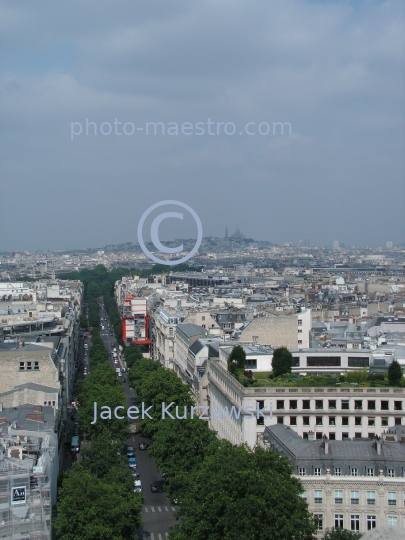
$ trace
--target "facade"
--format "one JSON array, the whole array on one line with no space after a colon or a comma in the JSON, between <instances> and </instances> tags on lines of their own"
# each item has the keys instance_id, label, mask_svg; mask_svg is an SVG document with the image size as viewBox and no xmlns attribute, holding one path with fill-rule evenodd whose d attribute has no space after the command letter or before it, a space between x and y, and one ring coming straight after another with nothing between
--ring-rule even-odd
<instances>
[{"instance_id":1,"label":"facade","mask_svg":"<svg viewBox=\"0 0 405 540\"><path fill-rule=\"evenodd\" d=\"M341 375L348 371L354 371L363 368L369 368L372 362L372 351L368 349L354 349L312 348L307 349L290 349L295 362L292 372L304 375L313 375L334 374Z\"/></svg>"},{"instance_id":2,"label":"facade","mask_svg":"<svg viewBox=\"0 0 405 540\"><path fill-rule=\"evenodd\" d=\"M185 375L185 382L189 382L194 377L194 365L192 364L188 365L189 348L194 344L197 339L206 337L208 334L207 330L198 325L187 323L177 324L175 339L175 345L176 355L174 359L174 368L177 373Z\"/></svg>"},{"instance_id":3,"label":"facade","mask_svg":"<svg viewBox=\"0 0 405 540\"><path fill-rule=\"evenodd\" d=\"M56 503L58 471L59 467L57 441L57 436L54 432L55 420L54 411L52 407L43 408L38 406L24 405L14 409L3 409L0 413L0 481L0 508L2 518L0 524L0 538L22 540L33 538L44 540L51 540L52 536L51 522L52 506Z\"/></svg>"},{"instance_id":4,"label":"facade","mask_svg":"<svg viewBox=\"0 0 405 540\"><path fill-rule=\"evenodd\" d=\"M319 535L323 534L326 528L339 527L361 533L374 528L386 526L405 528L405 428L399 428L375 441L306 441L299 437L292 429L282 425L275 425L265 429L263 446L272 448L287 457L303 485L304 491L302 495L308 503L309 509L318 519Z\"/></svg>"},{"instance_id":5,"label":"facade","mask_svg":"<svg viewBox=\"0 0 405 540\"><path fill-rule=\"evenodd\" d=\"M177 324L184 322L185 316L180 316L173 310L167 310L158 308L153 316L153 358L160 361L165 368L174 369L175 347L175 336Z\"/></svg>"},{"instance_id":6,"label":"facade","mask_svg":"<svg viewBox=\"0 0 405 540\"><path fill-rule=\"evenodd\" d=\"M262 317L254 319L243 329L240 335L240 341L253 342L265 346L269 346L274 348L284 346L288 348L310 348L310 331L312 327L312 313L309 309L298 314L287 316L282 316Z\"/></svg>"},{"instance_id":7,"label":"facade","mask_svg":"<svg viewBox=\"0 0 405 540\"><path fill-rule=\"evenodd\" d=\"M215 406L224 410L234 408L244 410L247 405L253 409L266 407L264 417L252 418L248 415L241 413L239 417L228 418L225 413L222 418L210 417L210 427L218 432L219 437L227 439L234 444L247 443L251 448L262 435L266 427L279 423L291 427L300 437L308 438L312 432L317 440L325 435L331 440L339 440L356 439L380 436L390 427L404 424L405 388L375 388L341 387L328 388L316 387L244 387L228 372L220 361L208 360L208 396L211 408Z\"/></svg>"}]
</instances>

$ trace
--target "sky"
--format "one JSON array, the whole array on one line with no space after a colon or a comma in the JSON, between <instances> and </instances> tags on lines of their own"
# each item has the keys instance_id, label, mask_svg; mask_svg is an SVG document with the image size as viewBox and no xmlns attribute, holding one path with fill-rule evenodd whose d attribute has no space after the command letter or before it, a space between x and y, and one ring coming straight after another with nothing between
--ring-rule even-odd
<instances>
[{"instance_id":1,"label":"sky","mask_svg":"<svg viewBox=\"0 0 405 540\"><path fill-rule=\"evenodd\" d=\"M401 0L374 1L246 0L147 0L44 2L19 2L3 0L0 6L1 52L1 118L0 251L98 247L137 240L139 218L156 202L177 200L191 207L201 220L204 236L224 236L226 224L231 232L238 226L246 236L279 244L309 239L311 245L331 245L334 240L357 246L379 246L390 240L397 244L405 241L405 2ZM186 210L167 204L167 211L183 213L184 219L165 219L158 231L162 240L196 237L197 226ZM151 220L166 209L163 205L150 213L143 232L148 240Z\"/></svg>"}]
</instances>

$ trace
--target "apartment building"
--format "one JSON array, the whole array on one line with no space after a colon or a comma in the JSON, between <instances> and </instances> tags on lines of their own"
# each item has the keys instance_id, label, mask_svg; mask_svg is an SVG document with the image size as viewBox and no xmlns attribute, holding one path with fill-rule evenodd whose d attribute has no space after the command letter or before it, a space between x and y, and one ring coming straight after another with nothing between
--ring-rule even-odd
<instances>
[{"instance_id":1,"label":"apartment building","mask_svg":"<svg viewBox=\"0 0 405 540\"><path fill-rule=\"evenodd\" d=\"M174 369L175 347L175 340L176 326L184 321L186 317L185 315L180 316L175 310L158 308L153 315L153 327L152 331L153 337L153 358L160 361L165 368Z\"/></svg>"},{"instance_id":2,"label":"apartment building","mask_svg":"<svg viewBox=\"0 0 405 540\"><path fill-rule=\"evenodd\" d=\"M275 347L285 346L289 348L310 348L310 331L312 327L312 311L309 309L300 313L286 316L272 316L255 318L246 325L239 336L240 340L246 342L253 342L265 346Z\"/></svg>"},{"instance_id":3,"label":"apartment building","mask_svg":"<svg viewBox=\"0 0 405 540\"><path fill-rule=\"evenodd\" d=\"M261 447L274 449L287 458L301 481L304 489L302 496L307 502L310 510L318 519L318 536L322 536L327 528L338 527L361 533L384 526L405 528L405 431L404 427L392 429L379 440L339 441L312 441L304 440L288 426L278 424L266 428L263 441L258 442Z\"/></svg>"},{"instance_id":4,"label":"apartment building","mask_svg":"<svg viewBox=\"0 0 405 540\"><path fill-rule=\"evenodd\" d=\"M330 440L345 440L380 436L390 427L404 425L405 389L401 388L317 387L244 387L231 375L220 361L208 360L208 396L211 409L215 406L224 411L230 410L234 407L242 412L237 417L233 414L230 418L225 411L221 418L213 415L210 419L210 427L218 432L219 437L224 438L236 445L245 442L252 447L262 435L266 427L276 424L283 424L292 428L300 437L309 438L312 432L317 440L325 436ZM243 412L247 406L254 409L266 407L264 414L257 418Z\"/></svg>"}]
</instances>

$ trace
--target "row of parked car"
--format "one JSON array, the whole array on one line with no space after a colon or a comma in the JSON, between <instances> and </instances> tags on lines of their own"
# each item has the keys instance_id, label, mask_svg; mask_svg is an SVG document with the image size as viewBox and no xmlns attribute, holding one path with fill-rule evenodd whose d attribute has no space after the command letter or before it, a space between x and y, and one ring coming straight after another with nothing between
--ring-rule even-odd
<instances>
[{"instance_id":1,"label":"row of parked car","mask_svg":"<svg viewBox=\"0 0 405 540\"><path fill-rule=\"evenodd\" d=\"M134 492L138 493L142 492L142 485L141 480L139 480L140 473L138 468L134 448L131 446L127 446L127 453L128 465L131 470L131 473L134 479ZM151 484L150 488L152 493L158 493L163 492L164 485L164 481L159 481ZM148 444L140 441L139 445L139 450L145 450L148 448Z\"/></svg>"}]
</instances>

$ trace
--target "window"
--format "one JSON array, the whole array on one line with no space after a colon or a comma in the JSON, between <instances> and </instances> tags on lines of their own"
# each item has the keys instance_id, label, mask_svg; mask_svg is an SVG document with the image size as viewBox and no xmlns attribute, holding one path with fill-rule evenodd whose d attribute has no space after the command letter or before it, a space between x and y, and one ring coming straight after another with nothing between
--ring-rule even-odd
<instances>
[{"instance_id":1,"label":"window","mask_svg":"<svg viewBox=\"0 0 405 540\"><path fill-rule=\"evenodd\" d=\"M257 369L257 359L247 359L246 362L246 369Z\"/></svg>"},{"instance_id":2,"label":"window","mask_svg":"<svg viewBox=\"0 0 405 540\"><path fill-rule=\"evenodd\" d=\"M298 333L302 333L302 329L298 329Z\"/></svg>"},{"instance_id":3,"label":"window","mask_svg":"<svg viewBox=\"0 0 405 540\"><path fill-rule=\"evenodd\" d=\"M360 528L360 516L358 515L351 515L350 518L351 525L351 529L349 529L353 532L359 532Z\"/></svg>"},{"instance_id":4,"label":"window","mask_svg":"<svg viewBox=\"0 0 405 540\"><path fill-rule=\"evenodd\" d=\"M284 417L282 416L278 416L277 419L277 423L279 424L283 424L284 422Z\"/></svg>"},{"instance_id":5,"label":"window","mask_svg":"<svg viewBox=\"0 0 405 540\"><path fill-rule=\"evenodd\" d=\"M332 410L336 409L336 400L329 400L329 409L334 409Z\"/></svg>"},{"instance_id":6,"label":"window","mask_svg":"<svg viewBox=\"0 0 405 540\"><path fill-rule=\"evenodd\" d=\"M344 524L343 515L339 514L335 514L334 519L334 527L343 529L344 528Z\"/></svg>"},{"instance_id":7,"label":"window","mask_svg":"<svg viewBox=\"0 0 405 540\"><path fill-rule=\"evenodd\" d=\"M206 325L204 324L202 324L202 328L206 328Z\"/></svg>"},{"instance_id":8,"label":"window","mask_svg":"<svg viewBox=\"0 0 405 540\"><path fill-rule=\"evenodd\" d=\"M310 409L310 400L303 400L303 404L302 408L306 410Z\"/></svg>"},{"instance_id":9,"label":"window","mask_svg":"<svg viewBox=\"0 0 405 540\"><path fill-rule=\"evenodd\" d=\"M381 423L382 427L387 427L389 425L388 422L388 417L382 417L381 419Z\"/></svg>"},{"instance_id":10,"label":"window","mask_svg":"<svg viewBox=\"0 0 405 540\"><path fill-rule=\"evenodd\" d=\"M323 499L322 494L322 490L314 490L314 503L321 504Z\"/></svg>"},{"instance_id":11,"label":"window","mask_svg":"<svg viewBox=\"0 0 405 540\"><path fill-rule=\"evenodd\" d=\"M401 423L401 417L395 417L394 421L395 425L401 425L402 421Z\"/></svg>"},{"instance_id":12,"label":"window","mask_svg":"<svg viewBox=\"0 0 405 540\"><path fill-rule=\"evenodd\" d=\"M257 426L258 425L264 425L264 418L262 417L260 417L256 419Z\"/></svg>"},{"instance_id":13,"label":"window","mask_svg":"<svg viewBox=\"0 0 405 540\"><path fill-rule=\"evenodd\" d=\"M202 316L202 321L205 321L205 316Z\"/></svg>"},{"instance_id":14,"label":"window","mask_svg":"<svg viewBox=\"0 0 405 540\"><path fill-rule=\"evenodd\" d=\"M368 400L368 410L375 410L376 408L376 404L375 400Z\"/></svg>"},{"instance_id":15,"label":"window","mask_svg":"<svg viewBox=\"0 0 405 540\"><path fill-rule=\"evenodd\" d=\"M360 432L355 432L355 438L360 438L362 437L362 433Z\"/></svg>"},{"instance_id":16,"label":"window","mask_svg":"<svg viewBox=\"0 0 405 540\"><path fill-rule=\"evenodd\" d=\"M29 361L27 362L26 363L26 369L28 370L32 370L32 363L33 362Z\"/></svg>"},{"instance_id":17,"label":"window","mask_svg":"<svg viewBox=\"0 0 405 540\"><path fill-rule=\"evenodd\" d=\"M307 492L305 489L300 495L303 500L305 500L306 503L307 501Z\"/></svg>"},{"instance_id":18,"label":"window","mask_svg":"<svg viewBox=\"0 0 405 540\"><path fill-rule=\"evenodd\" d=\"M362 423L362 417L355 417L355 425L360 425L361 427Z\"/></svg>"},{"instance_id":19,"label":"window","mask_svg":"<svg viewBox=\"0 0 405 540\"><path fill-rule=\"evenodd\" d=\"M402 409L402 401L394 401L394 410L397 411L401 411Z\"/></svg>"},{"instance_id":20,"label":"window","mask_svg":"<svg viewBox=\"0 0 405 540\"><path fill-rule=\"evenodd\" d=\"M336 434L333 432L329 432L329 440L336 440Z\"/></svg>"},{"instance_id":21,"label":"window","mask_svg":"<svg viewBox=\"0 0 405 540\"><path fill-rule=\"evenodd\" d=\"M174 333L174 331L173 327L170 327L169 330L169 337L173 337Z\"/></svg>"},{"instance_id":22,"label":"window","mask_svg":"<svg viewBox=\"0 0 405 540\"><path fill-rule=\"evenodd\" d=\"M366 476L370 477L374 477L375 475L374 467L367 467L366 470Z\"/></svg>"},{"instance_id":23,"label":"window","mask_svg":"<svg viewBox=\"0 0 405 540\"><path fill-rule=\"evenodd\" d=\"M353 476L358 476L358 468L356 467L350 467L350 475Z\"/></svg>"},{"instance_id":24,"label":"window","mask_svg":"<svg viewBox=\"0 0 405 540\"><path fill-rule=\"evenodd\" d=\"M309 367L324 366L341 366L341 357L337 356L336 357L326 356L308 356L307 359L307 366Z\"/></svg>"},{"instance_id":25,"label":"window","mask_svg":"<svg viewBox=\"0 0 405 540\"><path fill-rule=\"evenodd\" d=\"M315 403L315 408L318 409L323 409L323 400L316 400Z\"/></svg>"},{"instance_id":26,"label":"window","mask_svg":"<svg viewBox=\"0 0 405 540\"><path fill-rule=\"evenodd\" d=\"M335 467L334 474L337 476L341 476L342 474L342 467Z\"/></svg>"},{"instance_id":27,"label":"window","mask_svg":"<svg viewBox=\"0 0 405 540\"><path fill-rule=\"evenodd\" d=\"M34 370L39 370L39 363L40 362L36 361L34 363Z\"/></svg>"},{"instance_id":28,"label":"window","mask_svg":"<svg viewBox=\"0 0 405 540\"><path fill-rule=\"evenodd\" d=\"M349 417L342 417L342 425L344 426L348 426L349 424Z\"/></svg>"},{"instance_id":29,"label":"window","mask_svg":"<svg viewBox=\"0 0 405 540\"><path fill-rule=\"evenodd\" d=\"M57 402L53 401L52 402L52 406L55 406L55 403Z\"/></svg>"},{"instance_id":30,"label":"window","mask_svg":"<svg viewBox=\"0 0 405 540\"><path fill-rule=\"evenodd\" d=\"M298 340L298 344L302 344L302 340Z\"/></svg>"},{"instance_id":31,"label":"window","mask_svg":"<svg viewBox=\"0 0 405 540\"><path fill-rule=\"evenodd\" d=\"M323 417L321 416L317 416L316 419L316 425L323 425Z\"/></svg>"},{"instance_id":32,"label":"window","mask_svg":"<svg viewBox=\"0 0 405 540\"><path fill-rule=\"evenodd\" d=\"M388 411L389 409L389 401L385 400L382 400L381 403L381 410L384 410Z\"/></svg>"},{"instance_id":33,"label":"window","mask_svg":"<svg viewBox=\"0 0 405 540\"><path fill-rule=\"evenodd\" d=\"M290 425L292 426L296 426L297 424L297 417L293 416L291 416L290 419Z\"/></svg>"},{"instance_id":34,"label":"window","mask_svg":"<svg viewBox=\"0 0 405 540\"><path fill-rule=\"evenodd\" d=\"M387 469L387 476L390 477L394 477L396 476L395 472L395 468L390 467L388 468Z\"/></svg>"},{"instance_id":35,"label":"window","mask_svg":"<svg viewBox=\"0 0 405 540\"><path fill-rule=\"evenodd\" d=\"M302 319L298 319L298 325L302 325Z\"/></svg>"},{"instance_id":36,"label":"window","mask_svg":"<svg viewBox=\"0 0 405 540\"><path fill-rule=\"evenodd\" d=\"M323 436L324 435L320 432L318 433L316 433L316 440L322 440Z\"/></svg>"},{"instance_id":37,"label":"window","mask_svg":"<svg viewBox=\"0 0 405 540\"><path fill-rule=\"evenodd\" d=\"M321 467L314 467L314 476L321 476L322 472L322 471Z\"/></svg>"},{"instance_id":38,"label":"window","mask_svg":"<svg viewBox=\"0 0 405 540\"><path fill-rule=\"evenodd\" d=\"M374 515L367 515L367 530L372 530L370 529L376 528L376 516Z\"/></svg>"},{"instance_id":39,"label":"window","mask_svg":"<svg viewBox=\"0 0 405 540\"><path fill-rule=\"evenodd\" d=\"M375 426L375 418L373 417L369 417L368 420L368 425L371 426Z\"/></svg>"},{"instance_id":40,"label":"window","mask_svg":"<svg viewBox=\"0 0 405 540\"><path fill-rule=\"evenodd\" d=\"M397 496L396 492L388 492L388 505L392 506L396 506L397 502Z\"/></svg>"},{"instance_id":41,"label":"window","mask_svg":"<svg viewBox=\"0 0 405 540\"><path fill-rule=\"evenodd\" d=\"M308 416L304 416L303 419L303 425L309 426L310 424L310 418Z\"/></svg>"},{"instance_id":42,"label":"window","mask_svg":"<svg viewBox=\"0 0 405 540\"><path fill-rule=\"evenodd\" d=\"M290 409L294 410L298 408L298 401L296 400L290 400L289 405Z\"/></svg>"},{"instance_id":43,"label":"window","mask_svg":"<svg viewBox=\"0 0 405 540\"><path fill-rule=\"evenodd\" d=\"M316 520L318 530L321 531L323 530L323 514L314 514L314 516Z\"/></svg>"},{"instance_id":44,"label":"window","mask_svg":"<svg viewBox=\"0 0 405 540\"><path fill-rule=\"evenodd\" d=\"M349 400L342 400L342 407L340 407L344 410L349 410Z\"/></svg>"},{"instance_id":45,"label":"window","mask_svg":"<svg viewBox=\"0 0 405 540\"><path fill-rule=\"evenodd\" d=\"M25 368L25 362L21 361L23 362L19 362L19 370L24 370Z\"/></svg>"},{"instance_id":46,"label":"window","mask_svg":"<svg viewBox=\"0 0 405 540\"><path fill-rule=\"evenodd\" d=\"M301 476L306 476L306 467L298 467L298 475Z\"/></svg>"},{"instance_id":47,"label":"window","mask_svg":"<svg viewBox=\"0 0 405 540\"><path fill-rule=\"evenodd\" d=\"M397 516L388 516L388 526L393 527L397 527L398 523L397 522Z\"/></svg>"},{"instance_id":48,"label":"window","mask_svg":"<svg viewBox=\"0 0 405 540\"><path fill-rule=\"evenodd\" d=\"M329 425L334 426L336 425L336 421L335 417L329 417Z\"/></svg>"},{"instance_id":49,"label":"window","mask_svg":"<svg viewBox=\"0 0 405 540\"><path fill-rule=\"evenodd\" d=\"M367 504L370 505L375 505L376 498L375 497L375 491L367 491Z\"/></svg>"},{"instance_id":50,"label":"window","mask_svg":"<svg viewBox=\"0 0 405 540\"><path fill-rule=\"evenodd\" d=\"M348 367L369 367L369 358L367 357L350 357L349 355L348 360ZM357 348L359 347L355 347L353 348Z\"/></svg>"},{"instance_id":51,"label":"window","mask_svg":"<svg viewBox=\"0 0 405 540\"><path fill-rule=\"evenodd\" d=\"M351 504L359 504L359 491L351 491L350 500L351 500Z\"/></svg>"},{"instance_id":52,"label":"window","mask_svg":"<svg viewBox=\"0 0 405 540\"><path fill-rule=\"evenodd\" d=\"M349 433L347 432L343 432L342 435L342 440L348 439L349 437Z\"/></svg>"},{"instance_id":53,"label":"window","mask_svg":"<svg viewBox=\"0 0 405 540\"><path fill-rule=\"evenodd\" d=\"M358 410L362 410L363 406L362 408L362 400L355 400L355 409Z\"/></svg>"},{"instance_id":54,"label":"window","mask_svg":"<svg viewBox=\"0 0 405 540\"><path fill-rule=\"evenodd\" d=\"M335 504L342 504L343 502L343 491L341 490L335 490L334 493L334 500Z\"/></svg>"},{"instance_id":55,"label":"window","mask_svg":"<svg viewBox=\"0 0 405 540\"><path fill-rule=\"evenodd\" d=\"M284 409L284 400L277 400L277 404L276 406L278 410Z\"/></svg>"}]
</instances>

